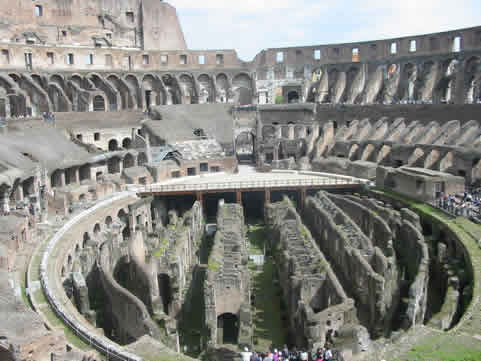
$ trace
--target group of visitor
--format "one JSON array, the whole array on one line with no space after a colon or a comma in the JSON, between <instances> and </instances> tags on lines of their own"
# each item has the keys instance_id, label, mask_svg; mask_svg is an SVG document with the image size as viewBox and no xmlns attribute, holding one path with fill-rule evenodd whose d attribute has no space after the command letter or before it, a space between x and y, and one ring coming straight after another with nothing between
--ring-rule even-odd
<instances>
[{"instance_id":1,"label":"group of visitor","mask_svg":"<svg viewBox=\"0 0 481 361\"><path fill-rule=\"evenodd\" d=\"M55 123L56 119L55 120L55 115L51 112L44 112L42 115L43 118L45 122L51 123Z\"/></svg>"},{"instance_id":2,"label":"group of visitor","mask_svg":"<svg viewBox=\"0 0 481 361\"><path fill-rule=\"evenodd\" d=\"M435 204L437 206L448 212L457 216L471 217L479 215L479 210L481 203L481 193L479 188L471 193L469 192L465 192L462 194L449 194L441 192Z\"/></svg>"},{"instance_id":3,"label":"group of visitor","mask_svg":"<svg viewBox=\"0 0 481 361\"><path fill-rule=\"evenodd\" d=\"M247 347L241 353L242 361L343 361L343 359L338 356L334 359L334 352L328 345L324 348L318 348L317 350L313 350L309 352L305 350L298 350L295 348L290 351L285 344L282 350L274 349L266 353L262 353L250 352Z\"/></svg>"}]
</instances>

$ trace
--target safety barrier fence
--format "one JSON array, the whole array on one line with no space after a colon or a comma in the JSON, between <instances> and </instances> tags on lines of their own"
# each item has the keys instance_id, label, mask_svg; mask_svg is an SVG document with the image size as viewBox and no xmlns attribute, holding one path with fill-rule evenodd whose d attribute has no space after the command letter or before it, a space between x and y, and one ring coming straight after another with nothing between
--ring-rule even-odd
<instances>
[{"instance_id":1,"label":"safety barrier fence","mask_svg":"<svg viewBox=\"0 0 481 361\"><path fill-rule=\"evenodd\" d=\"M65 224L54 236L47 245L42 258L40 269L40 274L42 287L47 300L58 317L80 338L106 356L108 360L131 361L142 361L143 359L124 350L119 346L106 338L96 334L91 330L81 324L81 322L76 320L74 316L68 312L64 304L65 300L60 300L57 294L52 290L56 290L56 284L55 275L49 273L48 267L53 261L55 264L51 271L56 272L57 268L58 257L54 257L53 252L55 248L61 240L70 230L70 229L84 218L92 214L96 211L118 201L134 195L130 192L122 192L122 193L101 202L77 215Z\"/></svg>"},{"instance_id":2,"label":"safety barrier fence","mask_svg":"<svg viewBox=\"0 0 481 361\"><path fill-rule=\"evenodd\" d=\"M128 189L139 193L168 193L181 192L198 191L221 190L229 190L233 189L238 190L246 189L296 187L332 186L346 185L344 186L365 184L365 180L354 178L338 177L330 176L328 177L316 177L305 179L254 180L250 181L215 182L204 183L164 184L157 184L142 186L129 186Z\"/></svg>"}]
</instances>

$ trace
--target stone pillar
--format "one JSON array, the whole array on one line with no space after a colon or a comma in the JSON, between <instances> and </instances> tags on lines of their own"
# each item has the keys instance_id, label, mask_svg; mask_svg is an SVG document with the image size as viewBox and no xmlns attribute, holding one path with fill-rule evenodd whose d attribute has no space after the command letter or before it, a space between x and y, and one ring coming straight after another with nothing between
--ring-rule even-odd
<instances>
[{"instance_id":1,"label":"stone pillar","mask_svg":"<svg viewBox=\"0 0 481 361\"><path fill-rule=\"evenodd\" d=\"M150 138L149 133L146 132L145 136L146 150L147 162L148 164L152 163L152 152L150 142Z\"/></svg>"},{"instance_id":2,"label":"stone pillar","mask_svg":"<svg viewBox=\"0 0 481 361\"><path fill-rule=\"evenodd\" d=\"M288 127L288 139L292 140L295 139L295 131L294 126L293 124L289 124Z\"/></svg>"},{"instance_id":3,"label":"stone pillar","mask_svg":"<svg viewBox=\"0 0 481 361\"><path fill-rule=\"evenodd\" d=\"M307 194L306 188L301 188L299 191L299 211L303 211L305 203L306 197L306 192Z\"/></svg>"},{"instance_id":4,"label":"stone pillar","mask_svg":"<svg viewBox=\"0 0 481 361\"><path fill-rule=\"evenodd\" d=\"M270 190L266 188L265 191L265 204L266 204L270 203L271 199L271 197Z\"/></svg>"},{"instance_id":5,"label":"stone pillar","mask_svg":"<svg viewBox=\"0 0 481 361\"><path fill-rule=\"evenodd\" d=\"M278 161L279 159L279 147L277 143L275 147L274 146L273 155L273 161Z\"/></svg>"},{"instance_id":6,"label":"stone pillar","mask_svg":"<svg viewBox=\"0 0 481 361\"><path fill-rule=\"evenodd\" d=\"M302 126L300 129L300 130L299 134L298 139L302 139L306 138L307 130L306 131L306 126Z\"/></svg>"},{"instance_id":7,"label":"stone pillar","mask_svg":"<svg viewBox=\"0 0 481 361\"><path fill-rule=\"evenodd\" d=\"M15 190L15 199L18 203L18 201L22 201L24 197L23 187L23 183L19 183L16 189Z\"/></svg>"},{"instance_id":8,"label":"stone pillar","mask_svg":"<svg viewBox=\"0 0 481 361\"><path fill-rule=\"evenodd\" d=\"M282 127L279 125L275 125L275 135L276 139L278 139L282 138Z\"/></svg>"},{"instance_id":9,"label":"stone pillar","mask_svg":"<svg viewBox=\"0 0 481 361\"><path fill-rule=\"evenodd\" d=\"M61 187L65 187L66 183L66 181L65 170L59 170L60 176L60 181L61 179L60 186Z\"/></svg>"},{"instance_id":10,"label":"stone pillar","mask_svg":"<svg viewBox=\"0 0 481 361\"><path fill-rule=\"evenodd\" d=\"M203 198L203 193L201 192L196 192L196 199L200 204L202 208L203 209L204 209Z\"/></svg>"},{"instance_id":11,"label":"stone pillar","mask_svg":"<svg viewBox=\"0 0 481 361\"><path fill-rule=\"evenodd\" d=\"M0 192L0 206L1 211L3 214L7 214L10 212L9 201L9 188L7 188Z\"/></svg>"},{"instance_id":12,"label":"stone pillar","mask_svg":"<svg viewBox=\"0 0 481 361\"><path fill-rule=\"evenodd\" d=\"M240 191L236 191L236 202L241 205L242 205L242 192Z\"/></svg>"},{"instance_id":13,"label":"stone pillar","mask_svg":"<svg viewBox=\"0 0 481 361\"><path fill-rule=\"evenodd\" d=\"M80 182L79 172L79 168L77 167L75 167L73 171L74 174L73 181L75 184L79 184Z\"/></svg>"},{"instance_id":14,"label":"stone pillar","mask_svg":"<svg viewBox=\"0 0 481 361\"><path fill-rule=\"evenodd\" d=\"M119 159L119 173L122 174L123 170L123 163L121 159Z\"/></svg>"}]
</instances>

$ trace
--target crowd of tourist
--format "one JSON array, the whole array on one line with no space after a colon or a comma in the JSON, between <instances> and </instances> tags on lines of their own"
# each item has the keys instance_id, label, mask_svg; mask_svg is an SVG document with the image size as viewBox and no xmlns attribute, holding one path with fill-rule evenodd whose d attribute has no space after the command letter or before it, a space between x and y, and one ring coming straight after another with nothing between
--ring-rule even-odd
<instances>
[{"instance_id":1,"label":"crowd of tourist","mask_svg":"<svg viewBox=\"0 0 481 361\"><path fill-rule=\"evenodd\" d=\"M481 201L481 189L477 189L472 192L465 192L462 194L454 194L440 193L440 194L435 203L436 206L452 214L457 216L472 217L477 217L479 216Z\"/></svg>"},{"instance_id":2,"label":"crowd of tourist","mask_svg":"<svg viewBox=\"0 0 481 361\"><path fill-rule=\"evenodd\" d=\"M242 357L242 361L344 361L344 360L339 353L329 347L321 348L309 352L305 350L297 350L296 348L289 350L285 344L281 350L274 349L266 353L262 353L250 352L247 347L241 353Z\"/></svg>"}]
</instances>

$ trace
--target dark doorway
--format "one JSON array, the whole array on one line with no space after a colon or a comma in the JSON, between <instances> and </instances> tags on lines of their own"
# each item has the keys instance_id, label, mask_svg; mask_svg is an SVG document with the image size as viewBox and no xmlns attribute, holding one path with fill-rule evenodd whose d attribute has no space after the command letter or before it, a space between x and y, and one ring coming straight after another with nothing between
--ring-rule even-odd
<instances>
[{"instance_id":1,"label":"dark doorway","mask_svg":"<svg viewBox=\"0 0 481 361\"><path fill-rule=\"evenodd\" d=\"M242 192L242 203L244 211L244 215L247 223L252 223L254 224L258 222L262 222L264 218L264 212L265 192L261 191L255 191L251 192Z\"/></svg>"},{"instance_id":2,"label":"dark doorway","mask_svg":"<svg viewBox=\"0 0 481 361\"><path fill-rule=\"evenodd\" d=\"M299 95L296 91L292 91L288 93L288 103L298 103L299 101Z\"/></svg>"},{"instance_id":3,"label":"dark doorway","mask_svg":"<svg viewBox=\"0 0 481 361\"><path fill-rule=\"evenodd\" d=\"M255 163L255 144L254 135L249 132L243 132L236 138L235 143L236 154L238 159L239 163L243 163L250 164Z\"/></svg>"},{"instance_id":4,"label":"dark doorway","mask_svg":"<svg viewBox=\"0 0 481 361\"><path fill-rule=\"evenodd\" d=\"M149 90L146 90L145 93L145 101L147 110L150 111L151 107L151 93L153 93Z\"/></svg>"},{"instance_id":5,"label":"dark doorway","mask_svg":"<svg viewBox=\"0 0 481 361\"><path fill-rule=\"evenodd\" d=\"M236 203L236 195L233 191L228 193L213 193L204 195L204 211L207 218L208 223L216 223L218 206L218 202L223 198L225 203Z\"/></svg>"},{"instance_id":6,"label":"dark doorway","mask_svg":"<svg viewBox=\"0 0 481 361\"><path fill-rule=\"evenodd\" d=\"M93 110L96 111L104 111L106 110L105 101L103 97L99 95L98 95L94 97L93 102Z\"/></svg>"},{"instance_id":7,"label":"dark doorway","mask_svg":"<svg viewBox=\"0 0 481 361\"><path fill-rule=\"evenodd\" d=\"M113 139L111 139L108 144L108 147L109 151L116 151L118 148L118 144L117 140Z\"/></svg>"},{"instance_id":8,"label":"dark doorway","mask_svg":"<svg viewBox=\"0 0 481 361\"><path fill-rule=\"evenodd\" d=\"M172 295L170 283L170 277L166 274L159 274L158 277L159 294L162 300L164 314L169 315L169 307L172 300Z\"/></svg>"},{"instance_id":9,"label":"dark doorway","mask_svg":"<svg viewBox=\"0 0 481 361\"><path fill-rule=\"evenodd\" d=\"M237 344L239 328L239 325L237 316L231 313L224 313L218 317L217 321L218 329L218 335L222 337L222 338L218 340L225 344Z\"/></svg>"}]
</instances>

